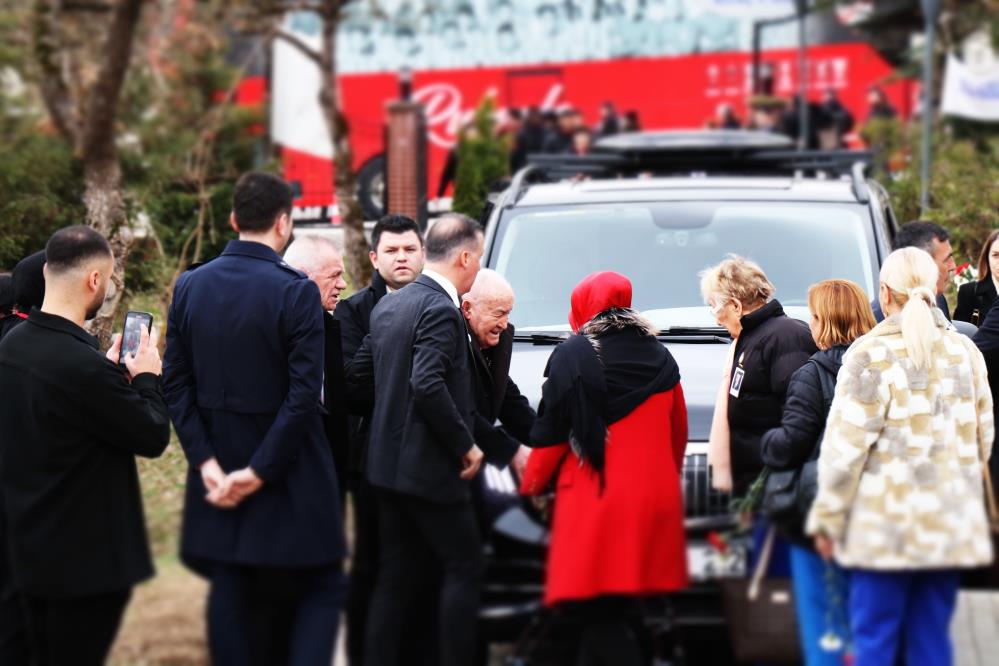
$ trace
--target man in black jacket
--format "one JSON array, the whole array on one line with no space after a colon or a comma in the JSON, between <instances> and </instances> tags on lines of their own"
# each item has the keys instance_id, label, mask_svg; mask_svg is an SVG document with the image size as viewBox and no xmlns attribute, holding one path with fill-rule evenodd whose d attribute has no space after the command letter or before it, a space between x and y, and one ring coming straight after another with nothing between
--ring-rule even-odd
<instances>
[{"instance_id":1,"label":"man in black jacket","mask_svg":"<svg viewBox=\"0 0 999 666\"><path fill-rule=\"evenodd\" d=\"M375 269L371 284L338 305L334 316L340 327L343 364L349 365L366 337L370 332L370 320L373 309L386 293L400 289L414 281L422 272L424 261L423 241L418 224L407 216L391 214L381 218L372 230L370 259ZM378 564L378 540L377 501L372 487L366 480L363 467L371 409L366 409L363 418L354 416L349 419L349 448L347 474L347 486L353 497L353 550L346 602L347 635L346 647L349 663L353 666L364 665L364 646L368 611L375 584Z\"/></svg>"},{"instance_id":2,"label":"man in black jacket","mask_svg":"<svg viewBox=\"0 0 999 666\"><path fill-rule=\"evenodd\" d=\"M941 309L947 319L952 319L945 295L945 291L956 270L956 265L948 231L938 224L926 221L914 221L902 225L895 239L894 248L915 247L922 249L931 255L938 267L939 273L936 289L936 297L937 307ZM872 307L876 321L880 322L885 318L876 296L872 303Z\"/></svg>"},{"instance_id":3,"label":"man in black jacket","mask_svg":"<svg viewBox=\"0 0 999 666\"><path fill-rule=\"evenodd\" d=\"M0 345L0 431L0 489L8 522L8 545L14 582L24 599L34 664L103 665L134 584L153 575L142 510L142 502L134 456L157 457L165 450L170 436L169 419L160 388L161 365L156 346L156 335L143 330L138 354L124 358L130 378L117 366L120 336L105 356L99 353L97 340L81 328L102 306L114 262L109 244L99 233L83 225L58 230L46 245L45 294L41 309L32 310L25 324L11 331Z\"/></svg>"},{"instance_id":4,"label":"man in black jacket","mask_svg":"<svg viewBox=\"0 0 999 666\"><path fill-rule=\"evenodd\" d=\"M528 441L537 414L509 376L512 352L514 329L508 322L514 303L514 293L510 284L494 270L483 269L479 273L469 292L462 297L462 309L472 341L472 356L475 381L476 419L475 435L489 455L488 462L501 467L511 463L521 473L531 450L521 443ZM501 428L493 427L497 419L502 424Z\"/></svg>"},{"instance_id":5,"label":"man in black jacket","mask_svg":"<svg viewBox=\"0 0 999 666\"><path fill-rule=\"evenodd\" d=\"M426 565L439 562L445 571L439 611L440 663L444 666L465 666L474 662L476 626L482 569L481 546L468 484L480 467L484 456L474 439L475 412L469 338L459 307L459 296L467 292L479 270L483 246L482 228L468 217L454 214L439 219L426 238L427 265L420 277L407 288L383 298L372 314L371 332L348 371L348 380L377 387L372 415L367 468L368 479L378 490L379 503L380 572L370 612L366 651L368 664L395 664L401 652L401 636Z\"/></svg>"}]
</instances>

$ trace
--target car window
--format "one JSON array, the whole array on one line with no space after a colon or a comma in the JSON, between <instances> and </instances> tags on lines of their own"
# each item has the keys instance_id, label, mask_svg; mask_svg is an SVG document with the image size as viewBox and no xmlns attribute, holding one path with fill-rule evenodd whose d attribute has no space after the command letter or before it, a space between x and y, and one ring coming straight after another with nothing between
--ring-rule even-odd
<instances>
[{"instance_id":1,"label":"car window","mask_svg":"<svg viewBox=\"0 0 999 666\"><path fill-rule=\"evenodd\" d=\"M628 276L633 282L635 307L647 314L659 327L716 326L699 290L699 273L732 252L758 261L777 288L777 297L791 315L807 319L807 290L813 283L830 278L846 278L857 282L870 295L873 291L876 261L873 249L873 232L867 209L859 204L727 202L680 202L523 208L501 218L488 265L507 277L515 289L516 301L511 319L519 330L566 330L570 291L584 276L599 270L613 270Z\"/></svg>"}]
</instances>

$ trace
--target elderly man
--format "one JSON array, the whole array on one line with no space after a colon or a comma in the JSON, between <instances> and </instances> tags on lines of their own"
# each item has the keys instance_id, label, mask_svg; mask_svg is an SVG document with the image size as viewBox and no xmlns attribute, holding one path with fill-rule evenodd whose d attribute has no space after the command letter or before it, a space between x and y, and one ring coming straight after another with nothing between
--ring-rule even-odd
<instances>
[{"instance_id":1,"label":"elderly man","mask_svg":"<svg viewBox=\"0 0 999 666\"><path fill-rule=\"evenodd\" d=\"M344 375L344 363L341 340L341 326L332 313L337 308L340 294L346 287L342 254L338 245L331 239L320 236L301 236L291 243L285 253L284 260L291 266L303 272L319 289L323 312L325 338L323 391L321 397L326 410L324 426L334 460L338 481L342 509L346 490L346 477L348 466L348 400L354 393L348 390Z\"/></svg>"},{"instance_id":2,"label":"elderly man","mask_svg":"<svg viewBox=\"0 0 999 666\"><path fill-rule=\"evenodd\" d=\"M473 372L475 379L476 422L475 435L481 441L491 440L492 444L483 448L489 452L488 462L504 467L511 459L518 472L522 471L530 450L520 443L528 440L536 414L509 375L514 329L508 322L515 301L512 287L501 275L489 269L479 271L471 290L463 296L462 310L472 341ZM503 428L492 427L498 419Z\"/></svg>"}]
</instances>

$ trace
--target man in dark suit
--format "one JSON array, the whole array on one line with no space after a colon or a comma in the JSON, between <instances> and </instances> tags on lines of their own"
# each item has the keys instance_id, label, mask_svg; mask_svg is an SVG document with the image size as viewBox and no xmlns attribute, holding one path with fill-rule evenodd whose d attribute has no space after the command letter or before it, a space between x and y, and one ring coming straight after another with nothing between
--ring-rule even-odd
<instances>
[{"instance_id":1,"label":"man in dark suit","mask_svg":"<svg viewBox=\"0 0 999 666\"><path fill-rule=\"evenodd\" d=\"M342 253L334 240L321 236L300 236L290 244L284 255L284 260L291 266L303 272L319 288L323 312L324 334L324 367L322 401L324 409L324 427L336 468L342 510L345 498L349 460L348 453L348 405L352 402L353 392L348 390L345 379L341 339L341 324L332 316L339 303L339 296L347 286L344 277L344 267Z\"/></svg>"},{"instance_id":2,"label":"man in dark suit","mask_svg":"<svg viewBox=\"0 0 999 666\"><path fill-rule=\"evenodd\" d=\"M348 662L353 666L362 666L364 662L364 649L367 618L378 570L378 538L377 499L371 484L367 482L363 469L370 422L370 407L360 411L364 415L350 417L348 488L353 497L353 548L346 603L347 634L346 647ZM372 283L338 305L334 316L340 327L344 364L349 365L370 330L370 320L373 309L386 293L398 290L413 282L422 272L424 261L423 241L418 224L406 216L391 214L379 219L372 230L370 259L374 268ZM425 633L423 627L413 624L413 634ZM414 641L407 637L407 644L412 646Z\"/></svg>"},{"instance_id":3,"label":"man in dark suit","mask_svg":"<svg viewBox=\"0 0 999 666\"><path fill-rule=\"evenodd\" d=\"M922 249L932 256L938 267L939 275L936 290L937 307L941 309L949 321L951 317L949 308L945 295L945 291L956 270L956 265L948 231L940 225L925 221L913 221L902 226L895 239L894 248L915 247ZM872 301L872 308L876 321L882 321L884 316L877 298Z\"/></svg>"},{"instance_id":4,"label":"man in dark suit","mask_svg":"<svg viewBox=\"0 0 999 666\"><path fill-rule=\"evenodd\" d=\"M469 292L462 297L462 309L472 341L472 355L475 378L476 420L475 435L489 455L488 462L502 467L512 462L518 472L522 471L531 450L521 443L529 440L529 434L537 415L509 376L512 353L514 328L509 324L509 317L514 305L514 293L510 284L494 270L483 269L478 274ZM497 419L503 428L493 427Z\"/></svg>"},{"instance_id":5,"label":"man in dark suit","mask_svg":"<svg viewBox=\"0 0 999 666\"><path fill-rule=\"evenodd\" d=\"M480 225L466 216L454 214L441 218L430 230L425 241L427 264L421 276L404 290L384 296L371 315L371 332L348 370L348 380L377 387L371 421L367 473L379 496L380 570L368 621L367 664L376 665L396 664L401 653L401 639L426 566L435 562L443 567L444 581L439 604L440 663L444 666L466 666L474 662L477 617L483 563L480 539L470 499L469 482L478 471L484 456L474 439L475 413L469 338L459 307L459 296L468 291L479 269L484 242Z\"/></svg>"},{"instance_id":6,"label":"man in dark suit","mask_svg":"<svg viewBox=\"0 0 999 666\"><path fill-rule=\"evenodd\" d=\"M170 311L164 371L166 396L174 424L190 466L183 519L181 553L184 561L211 580L208 604L208 640L213 662L220 664L330 664L334 647L343 587L340 564L345 551L334 461L324 432L321 405L324 364L324 328L320 291L314 283L279 257L291 235L292 189L270 174L249 173L236 183L230 224L240 234L219 257L184 274L177 283Z\"/></svg>"},{"instance_id":7,"label":"man in dark suit","mask_svg":"<svg viewBox=\"0 0 999 666\"><path fill-rule=\"evenodd\" d=\"M115 637L133 585L153 575L134 456L157 457L165 450L170 437L169 418L160 387L161 364L156 346L156 336L143 329L137 354L124 357L128 375L117 366L121 340L119 335L105 357L98 351L98 340L81 328L102 306L114 264L110 246L100 234L87 226L74 226L56 232L46 244L45 291L41 309L32 309L26 322L9 333L0 345L0 488L8 524L7 545L14 585L22 595L34 665L102 665Z\"/></svg>"}]
</instances>

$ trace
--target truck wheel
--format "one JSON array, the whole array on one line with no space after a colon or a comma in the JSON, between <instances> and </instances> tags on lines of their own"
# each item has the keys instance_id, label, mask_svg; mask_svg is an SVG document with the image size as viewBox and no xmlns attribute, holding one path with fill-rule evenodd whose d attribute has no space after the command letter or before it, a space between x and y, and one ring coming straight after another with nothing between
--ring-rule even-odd
<instances>
[{"instance_id":1,"label":"truck wheel","mask_svg":"<svg viewBox=\"0 0 999 666\"><path fill-rule=\"evenodd\" d=\"M359 204L366 220L377 220L385 214L384 208L385 194L385 160L384 155L377 155L363 164L357 175L357 196Z\"/></svg>"}]
</instances>

